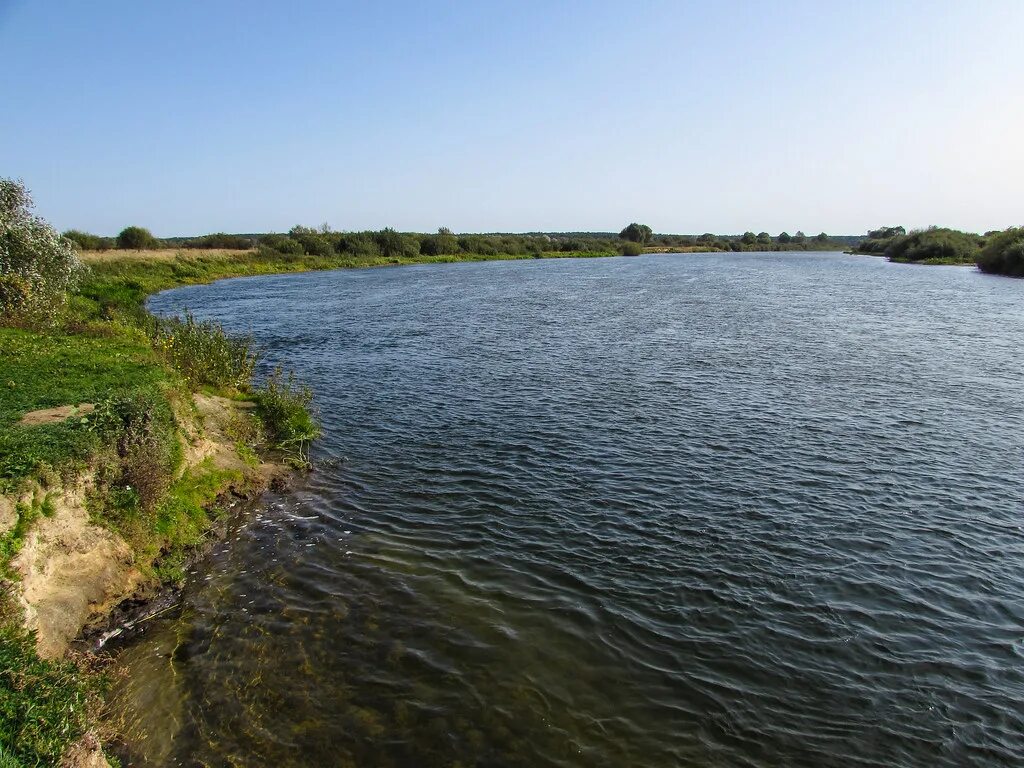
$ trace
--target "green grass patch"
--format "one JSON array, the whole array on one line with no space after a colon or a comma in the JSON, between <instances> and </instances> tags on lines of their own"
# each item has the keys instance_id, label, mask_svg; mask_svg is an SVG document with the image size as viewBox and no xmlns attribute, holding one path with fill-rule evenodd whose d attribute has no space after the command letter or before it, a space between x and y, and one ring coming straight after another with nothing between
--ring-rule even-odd
<instances>
[{"instance_id":1,"label":"green grass patch","mask_svg":"<svg viewBox=\"0 0 1024 768\"><path fill-rule=\"evenodd\" d=\"M57 765L66 747L84 734L99 704L104 681L103 677L68 660L49 661L40 659L36 654L34 634L13 623L2 623L0 627L0 756L0 767L15 766L22 768Z\"/></svg>"},{"instance_id":2,"label":"green grass patch","mask_svg":"<svg viewBox=\"0 0 1024 768\"><path fill-rule=\"evenodd\" d=\"M96 433L88 428L85 417L73 417L59 423L25 426L18 423L23 415L31 411L58 406L101 402L113 393L174 386L174 379L159 363L151 347L138 339L119 335L97 336L82 334L39 333L0 327L0 492L9 492L23 479L46 467L62 472L82 464L97 450L100 441Z\"/></svg>"},{"instance_id":3,"label":"green grass patch","mask_svg":"<svg viewBox=\"0 0 1024 768\"><path fill-rule=\"evenodd\" d=\"M320 435L320 429L311 412L312 393L309 388L297 382L292 374L285 375L281 369L276 369L263 385L255 391L254 397L257 407L257 414L261 420L272 445L285 453L291 463L298 466L309 466L308 451L310 443Z\"/></svg>"},{"instance_id":4,"label":"green grass patch","mask_svg":"<svg viewBox=\"0 0 1024 768\"><path fill-rule=\"evenodd\" d=\"M155 560L154 573L164 583L179 583L184 580L184 565L191 552L204 541L212 523L226 512L215 504L219 496L229 485L243 482L242 474L238 471L221 469L214 466L212 459L208 459L184 473L171 487L164 502L159 507L151 525L145 527L145 541L134 542L143 554Z\"/></svg>"},{"instance_id":5,"label":"green grass patch","mask_svg":"<svg viewBox=\"0 0 1024 768\"><path fill-rule=\"evenodd\" d=\"M254 350L251 338L231 336L220 326L210 321L197 321L189 312L182 318L160 318L153 321L151 333L154 348L185 378L193 388L203 384L221 388L238 388L248 386L258 357Z\"/></svg>"},{"instance_id":6,"label":"green grass patch","mask_svg":"<svg viewBox=\"0 0 1024 768\"><path fill-rule=\"evenodd\" d=\"M21 500L14 506L17 519L13 527L0 536L0 577L9 578L14 577L10 570L10 562L20 551L31 525L41 516L51 517L55 511L52 495L44 490L38 489L28 501Z\"/></svg>"}]
</instances>

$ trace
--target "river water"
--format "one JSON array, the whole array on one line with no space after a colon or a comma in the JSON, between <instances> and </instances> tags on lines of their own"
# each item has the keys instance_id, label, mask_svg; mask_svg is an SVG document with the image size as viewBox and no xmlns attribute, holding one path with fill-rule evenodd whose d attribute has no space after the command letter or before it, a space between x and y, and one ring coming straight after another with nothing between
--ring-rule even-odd
<instances>
[{"instance_id":1,"label":"river water","mask_svg":"<svg viewBox=\"0 0 1024 768\"><path fill-rule=\"evenodd\" d=\"M132 674L116 693L131 745L129 765L292 766L1011 766L1024 762L1024 284L959 268L905 266L839 254L711 254L451 264L238 279L159 294L149 304L159 314L185 310L255 336L271 364L295 368L314 389L325 432L313 455L323 466L288 496L267 495L257 513L234 520L229 538L191 578L181 610L157 621L119 655Z\"/></svg>"}]
</instances>

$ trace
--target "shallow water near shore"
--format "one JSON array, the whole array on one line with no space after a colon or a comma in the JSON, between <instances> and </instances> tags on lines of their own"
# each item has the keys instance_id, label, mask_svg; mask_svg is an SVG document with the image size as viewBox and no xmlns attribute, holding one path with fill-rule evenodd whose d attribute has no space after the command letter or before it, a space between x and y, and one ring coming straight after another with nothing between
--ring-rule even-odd
<instances>
[{"instance_id":1,"label":"shallow water near shore","mask_svg":"<svg viewBox=\"0 0 1024 768\"><path fill-rule=\"evenodd\" d=\"M129 735L128 765L351 766L1011 766L1024 754L1024 283L959 268L905 266L840 254L695 254L605 259L467 263L238 279L159 294L149 304L157 313L191 312L256 338L266 351L264 365L293 367L313 387L326 433L313 453L322 466L288 496L268 495L257 514L234 522L228 537L192 575L180 611L156 620L118 655L130 672L114 696Z\"/></svg>"}]
</instances>

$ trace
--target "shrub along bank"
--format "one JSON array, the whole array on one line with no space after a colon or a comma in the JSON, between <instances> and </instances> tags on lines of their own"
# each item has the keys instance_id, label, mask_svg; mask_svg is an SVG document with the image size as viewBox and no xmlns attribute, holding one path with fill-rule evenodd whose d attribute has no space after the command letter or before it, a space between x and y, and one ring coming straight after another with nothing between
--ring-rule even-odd
<instances>
[{"instance_id":1,"label":"shrub along bank","mask_svg":"<svg viewBox=\"0 0 1024 768\"><path fill-rule=\"evenodd\" d=\"M1024 227L1009 229L999 233L989 236L978 258L978 265L981 270L987 273L1006 275L1019 278L1024 277Z\"/></svg>"},{"instance_id":2,"label":"shrub along bank","mask_svg":"<svg viewBox=\"0 0 1024 768\"><path fill-rule=\"evenodd\" d=\"M980 235L947 228L933 227L908 233L903 227L882 227L868 232L866 238L854 249L855 253L884 256L893 262L938 265L953 265L976 264L982 272L1024 278L1024 228L1012 228L1002 231L993 231Z\"/></svg>"}]
</instances>

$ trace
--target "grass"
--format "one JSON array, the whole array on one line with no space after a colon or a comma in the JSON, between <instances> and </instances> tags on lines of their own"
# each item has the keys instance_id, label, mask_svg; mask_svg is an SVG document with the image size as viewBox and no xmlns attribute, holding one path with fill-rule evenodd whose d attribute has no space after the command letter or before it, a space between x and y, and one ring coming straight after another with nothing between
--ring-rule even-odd
<instances>
[{"instance_id":1,"label":"grass","mask_svg":"<svg viewBox=\"0 0 1024 768\"><path fill-rule=\"evenodd\" d=\"M220 388L241 388L249 385L257 360L251 338L230 336L217 323L196 321L189 312L183 318L160 318L154 320L150 331L154 347L163 358L185 378L193 388L205 384Z\"/></svg>"},{"instance_id":2,"label":"grass","mask_svg":"<svg viewBox=\"0 0 1024 768\"><path fill-rule=\"evenodd\" d=\"M312 392L308 387L298 384L292 374L286 376L281 369L277 369L254 394L258 414L273 445L284 452L292 464L301 467L309 466L308 448L310 443L320 435L320 428L311 413Z\"/></svg>"},{"instance_id":3,"label":"grass","mask_svg":"<svg viewBox=\"0 0 1024 768\"><path fill-rule=\"evenodd\" d=\"M184 567L191 553L204 541L212 523L225 512L215 505L217 500L227 485L243 481L240 471L216 468L211 458L198 465L190 468L172 485L164 500L152 516L135 521L134 530L125 530L126 538L140 556L141 561L154 563L150 571L162 583L180 583L185 579Z\"/></svg>"},{"instance_id":4,"label":"grass","mask_svg":"<svg viewBox=\"0 0 1024 768\"><path fill-rule=\"evenodd\" d=\"M20 768L57 765L67 746L81 737L87 729L99 706L105 680L99 673L84 674L79 664L69 660L41 660L35 652L35 639L32 633L13 623L0 624L0 768L10 766Z\"/></svg>"},{"instance_id":5,"label":"grass","mask_svg":"<svg viewBox=\"0 0 1024 768\"><path fill-rule=\"evenodd\" d=\"M972 267L976 266L976 262L973 260L966 261L960 258L948 257L946 258L937 257L917 260L902 258L889 258L894 263L909 264L932 265L959 266L968 266Z\"/></svg>"},{"instance_id":6,"label":"grass","mask_svg":"<svg viewBox=\"0 0 1024 768\"><path fill-rule=\"evenodd\" d=\"M171 249L151 251L112 251L88 253L83 258L92 272L73 303L74 312L85 319L114 318L137 320L144 314L143 305L147 295L182 285L207 283L223 278L333 269L436 263L542 258L578 258L611 256L610 252L555 252L538 255L492 255L468 254L407 257L376 257L288 255L269 250L245 251Z\"/></svg>"},{"instance_id":7,"label":"grass","mask_svg":"<svg viewBox=\"0 0 1024 768\"><path fill-rule=\"evenodd\" d=\"M40 489L35 492L30 499L19 501L15 507L17 519L14 525L6 532L0 536L0 578L8 578L13 575L10 571L10 562L20 551L31 525L41 516L50 516L54 514L55 510L51 494ZM1 622L4 616L0 616Z\"/></svg>"},{"instance_id":8,"label":"grass","mask_svg":"<svg viewBox=\"0 0 1024 768\"><path fill-rule=\"evenodd\" d=\"M0 492L12 492L21 480L48 468L61 473L80 467L99 447L99 437L77 418L58 423L27 427L17 423L26 412L55 406L97 403L113 393L175 386L175 377L161 365L145 336L128 332L102 336L85 334L39 333L0 327Z\"/></svg>"}]
</instances>

